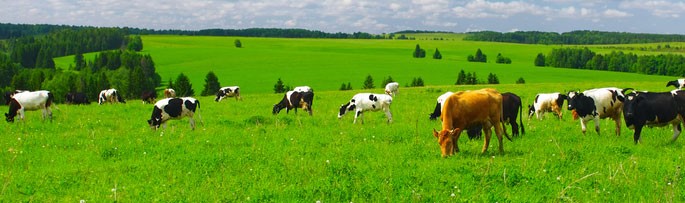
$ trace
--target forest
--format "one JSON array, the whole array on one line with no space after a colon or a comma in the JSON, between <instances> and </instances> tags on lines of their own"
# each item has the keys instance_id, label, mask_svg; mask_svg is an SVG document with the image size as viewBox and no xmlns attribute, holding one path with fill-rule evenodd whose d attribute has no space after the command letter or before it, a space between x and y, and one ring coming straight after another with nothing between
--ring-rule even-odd
<instances>
[{"instance_id":1,"label":"forest","mask_svg":"<svg viewBox=\"0 0 685 203\"><path fill-rule=\"evenodd\" d=\"M566 68L628 72L652 75L679 76L685 75L685 57L681 55L671 54L647 55L637 55L633 53L625 53L621 51L614 51L608 54L598 54L586 48L564 48L560 49L554 49L546 56L540 53L535 60L536 66L548 66Z\"/></svg>"},{"instance_id":2,"label":"forest","mask_svg":"<svg viewBox=\"0 0 685 203\"><path fill-rule=\"evenodd\" d=\"M470 32L463 40L480 41L503 42L531 44L567 44L580 45L603 44L626 44L645 43L668 42L685 42L685 35L671 34L657 34L637 33L615 32L593 31L582 30L584 31L575 31L562 33L550 32L528 31L522 31L502 33L492 31Z\"/></svg>"}]
</instances>

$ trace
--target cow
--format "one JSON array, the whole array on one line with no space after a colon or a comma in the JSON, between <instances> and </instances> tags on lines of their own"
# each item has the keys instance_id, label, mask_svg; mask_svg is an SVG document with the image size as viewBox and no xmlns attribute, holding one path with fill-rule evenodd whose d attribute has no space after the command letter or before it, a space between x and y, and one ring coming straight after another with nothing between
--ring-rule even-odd
<instances>
[{"instance_id":1,"label":"cow","mask_svg":"<svg viewBox=\"0 0 685 203\"><path fill-rule=\"evenodd\" d=\"M65 100L67 104L90 104L90 103L85 93L81 92L70 92L72 93L67 93L65 96Z\"/></svg>"},{"instance_id":2,"label":"cow","mask_svg":"<svg viewBox=\"0 0 685 203\"><path fill-rule=\"evenodd\" d=\"M669 81L666 86L667 87L669 86L673 86L679 90L681 90L684 86L685 88L685 79L676 79L678 80Z\"/></svg>"},{"instance_id":3,"label":"cow","mask_svg":"<svg viewBox=\"0 0 685 203\"><path fill-rule=\"evenodd\" d=\"M491 127L495 126L495 132L499 142L499 149L500 153L504 152L503 148L502 127L500 123L502 111L502 95L495 89L486 88L481 90L465 91L458 92L451 95L444 101L441 115L442 127L441 131L433 130L433 134L438 140L443 157L450 156L459 151L458 144L458 140L460 135L463 130L474 126L482 125L485 132L484 145L482 149L482 153L486 153L491 137Z\"/></svg>"},{"instance_id":4,"label":"cow","mask_svg":"<svg viewBox=\"0 0 685 203\"><path fill-rule=\"evenodd\" d=\"M176 94L174 89L168 88L166 90L165 88L163 92L165 97L166 98L171 98L176 97Z\"/></svg>"},{"instance_id":5,"label":"cow","mask_svg":"<svg viewBox=\"0 0 685 203\"><path fill-rule=\"evenodd\" d=\"M103 90L99 93L98 100L98 104L100 104L100 105L106 102L113 103L119 102L122 103L126 103L125 100L124 100L116 89L105 89L107 90Z\"/></svg>"},{"instance_id":6,"label":"cow","mask_svg":"<svg viewBox=\"0 0 685 203\"><path fill-rule=\"evenodd\" d=\"M529 111L528 119L532 118L533 114L541 121L545 112L553 112L557 115L559 119L562 119L562 111L564 100L567 100L569 98L565 95L557 92L553 93L541 93L536 95L533 105L528 105Z\"/></svg>"},{"instance_id":7,"label":"cow","mask_svg":"<svg viewBox=\"0 0 685 203\"><path fill-rule=\"evenodd\" d=\"M297 114L297 108L301 108L307 111L311 117L312 113L312 105L314 96L314 92L308 92L288 91L284 96L281 101L273 106L272 114L276 115L284 108L286 108L286 114L293 108Z\"/></svg>"},{"instance_id":8,"label":"cow","mask_svg":"<svg viewBox=\"0 0 685 203\"><path fill-rule=\"evenodd\" d=\"M27 91L14 94L10 99L9 106L9 112L5 113L6 121L9 122L14 122L14 118L18 115L21 120L24 120L24 115L26 111L42 110L43 120L47 117L52 121L52 113L50 107L54 99L53 94L49 91L43 90L38 91Z\"/></svg>"},{"instance_id":9,"label":"cow","mask_svg":"<svg viewBox=\"0 0 685 203\"><path fill-rule=\"evenodd\" d=\"M190 97L182 97L180 98L167 98L157 101L154 106L150 120L147 121L150 127L154 130L158 129L163 123L166 128L166 122L171 119L179 120L185 117L189 117L191 129L195 130L195 122L193 117L197 110L199 115L200 103L197 99Z\"/></svg>"},{"instance_id":10,"label":"cow","mask_svg":"<svg viewBox=\"0 0 685 203\"><path fill-rule=\"evenodd\" d=\"M581 128L584 135L586 131L586 123L590 120L594 120L595 130L599 135L600 132L599 119L610 118L615 121L615 132L617 136L620 136L620 130L621 126L620 121L624 96L621 89L613 87L608 88L600 88L587 90L580 93L577 91L572 91L568 93L568 110L572 111L575 119L580 118Z\"/></svg>"},{"instance_id":11,"label":"cow","mask_svg":"<svg viewBox=\"0 0 685 203\"><path fill-rule=\"evenodd\" d=\"M630 129L634 129L634 141L636 145L639 142L642 129L645 125L650 126L665 126L671 124L673 127L673 136L671 140L673 142L677 139L682 130L680 125L683 121L683 117L685 114L685 90L675 90L670 92L660 92L656 93L650 92L639 92L635 91L631 93L625 94L623 102L623 114L626 126Z\"/></svg>"},{"instance_id":12,"label":"cow","mask_svg":"<svg viewBox=\"0 0 685 203\"><path fill-rule=\"evenodd\" d=\"M215 101L218 102L219 102L226 97L235 97L237 101L238 100L242 100L241 96L240 95L240 90L239 86L227 86L229 87L224 87L220 88L216 95Z\"/></svg>"},{"instance_id":13,"label":"cow","mask_svg":"<svg viewBox=\"0 0 685 203\"><path fill-rule=\"evenodd\" d=\"M302 92L313 92L313 89L311 87L307 86L298 86L294 88L293 91Z\"/></svg>"},{"instance_id":14,"label":"cow","mask_svg":"<svg viewBox=\"0 0 685 203\"><path fill-rule=\"evenodd\" d=\"M385 93L389 95L394 97L398 92L399 87L399 83L395 82L391 82L387 84L386 83L385 89Z\"/></svg>"},{"instance_id":15,"label":"cow","mask_svg":"<svg viewBox=\"0 0 685 203\"><path fill-rule=\"evenodd\" d=\"M154 103L156 101L157 95L156 91L144 91L141 95L141 99L143 103L143 104L147 104Z\"/></svg>"},{"instance_id":16,"label":"cow","mask_svg":"<svg viewBox=\"0 0 685 203\"><path fill-rule=\"evenodd\" d=\"M368 111L376 111L383 110L386 115L388 123L392 123L392 116L390 108L392 101L392 97L388 95L383 94L363 93L359 93L353 96L353 97L348 103L341 105L338 115L338 119L340 119L349 111L355 111L355 117L353 123L356 123L357 118L360 118L362 124L364 123L363 118L363 112Z\"/></svg>"},{"instance_id":17,"label":"cow","mask_svg":"<svg viewBox=\"0 0 685 203\"><path fill-rule=\"evenodd\" d=\"M505 134L507 134L506 127L506 122L512 126L512 136L519 136L519 125L521 129L520 133L525 135L525 129L522 122L522 103L520 97L513 93L507 92L502 94L502 125ZM452 92L447 92L439 97L434 112L430 115L430 119L433 120L441 115L441 105L446 98L453 94ZM481 137L482 126L476 126L471 128L467 129L467 134L470 139L479 138ZM519 124L516 123L516 118L519 117Z\"/></svg>"}]
</instances>

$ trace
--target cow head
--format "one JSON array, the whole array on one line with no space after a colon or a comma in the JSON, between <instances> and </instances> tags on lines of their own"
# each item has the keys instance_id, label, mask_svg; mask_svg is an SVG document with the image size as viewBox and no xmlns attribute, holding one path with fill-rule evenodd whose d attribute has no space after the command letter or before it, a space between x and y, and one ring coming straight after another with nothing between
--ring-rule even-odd
<instances>
[{"instance_id":1,"label":"cow head","mask_svg":"<svg viewBox=\"0 0 685 203\"><path fill-rule=\"evenodd\" d=\"M584 95L583 94L578 92L579 91L571 91L569 92L568 92L566 97L568 98L568 105L567 109L570 110L571 110L575 109L578 102L577 102L579 97L584 97Z\"/></svg>"},{"instance_id":2,"label":"cow head","mask_svg":"<svg viewBox=\"0 0 685 203\"><path fill-rule=\"evenodd\" d=\"M21 107L19 103L14 99L11 99L9 103L9 112L7 113L5 113L6 121L12 123L10 122L14 122L14 119L17 114L17 112Z\"/></svg>"},{"instance_id":3,"label":"cow head","mask_svg":"<svg viewBox=\"0 0 685 203\"><path fill-rule=\"evenodd\" d=\"M225 90L219 90L216 95L215 101L218 102L222 99L221 98L225 96L227 94L223 91Z\"/></svg>"},{"instance_id":4,"label":"cow head","mask_svg":"<svg viewBox=\"0 0 685 203\"><path fill-rule=\"evenodd\" d=\"M308 112L310 116L312 115L312 111L311 107L312 107L313 99L314 95L313 92L304 92L303 91L302 96L300 103L300 107Z\"/></svg>"},{"instance_id":5,"label":"cow head","mask_svg":"<svg viewBox=\"0 0 685 203\"><path fill-rule=\"evenodd\" d=\"M679 82L677 81L679 80L672 80L674 81L669 81L666 86L666 87L673 86L676 88L679 88L680 86Z\"/></svg>"},{"instance_id":6,"label":"cow head","mask_svg":"<svg viewBox=\"0 0 685 203\"><path fill-rule=\"evenodd\" d=\"M434 129L433 131L433 135L437 138L441 149L441 153L443 157L445 157L453 155L455 151L454 141L456 133L460 131L462 129L456 128L458 129L450 130L442 130L439 132Z\"/></svg>"},{"instance_id":7,"label":"cow head","mask_svg":"<svg viewBox=\"0 0 685 203\"><path fill-rule=\"evenodd\" d=\"M355 109L356 108L355 101L353 98L351 101L345 104L341 105L338 116L339 119L346 114L347 111L350 111Z\"/></svg>"},{"instance_id":8,"label":"cow head","mask_svg":"<svg viewBox=\"0 0 685 203\"><path fill-rule=\"evenodd\" d=\"M624 118L626 125L629 129L633 129L635 128L634 124L634 120L636 113L636 107L642 102L643 98L637 93L633 92L633 93L626 94L624 99L623 102L623 110Z\"/></svg>"},{"instance_id":9,"label":"cow head","mask_svg":"<svg viewBox=\"0 0 685 203\"><path fill-rule=\"evenodd\" d=\"M529 113L528 117L529 119L532 118L532 117L535 113L535 109L533 105L528 105L529 112L528 115Z\"/></svg>"},{"instance_id":10,"label":"cow head","mask_svg":"<svg viewBox=\"0 0 685 203\"><path fill-rule=\"evenodd\" d=\"M158 129L162 123L162 109L158 108L160 107L155 106L153 109L152 115L150 119L148 120L147 121L150 127L154 130Z\"/></svg>"},{"instance_id":11,"label":"cow head","mask_svg":"<svg viewBox=\"0 0 685 203\"><path fill-rule=\"evenodd\" d=\"M279 104L275 104L273 107L272 113L275 115L279 113L283 108L286 108L286 105L283 103L277 103Z\"/></svg>"}]
</instances>

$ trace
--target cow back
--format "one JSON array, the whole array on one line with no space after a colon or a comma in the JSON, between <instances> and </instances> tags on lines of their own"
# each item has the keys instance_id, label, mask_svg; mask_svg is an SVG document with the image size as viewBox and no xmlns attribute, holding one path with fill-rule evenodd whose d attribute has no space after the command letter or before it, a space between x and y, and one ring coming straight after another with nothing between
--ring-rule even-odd
<instances>
[{"instance_id":1,"label":"cow back","mask_svg":"<svg viewBox=\"0 0 685 203\"><path fill-rule=\"evenodd\" d=\"M442 112L442 124L443 130L452 130L456 128L464 129L482 123L489 123L493 125L499 124L502 112L502 96L495 89L484 89L480 90L458 92L448 97L443 105Z\"/></svg>"}]
</instances>

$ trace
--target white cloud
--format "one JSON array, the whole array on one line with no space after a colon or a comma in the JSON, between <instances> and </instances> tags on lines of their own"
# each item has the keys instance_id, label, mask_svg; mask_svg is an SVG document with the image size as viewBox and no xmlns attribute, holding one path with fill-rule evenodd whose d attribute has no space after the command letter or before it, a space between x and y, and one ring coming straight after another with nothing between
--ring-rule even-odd
<instances>
[{"instance_id":1,"label":"white cloud","mask_svg":"<svg viewBox=\"0 0 685 203\"><path fill-rule=\"evenodd\" d=\"M660 0L655 1L625 1L620 4L620 8L632 9L641 10L645 10L649 12L653 15L658 17L675 18L680 18L680 14L685 12L685 2L675 2Z\"/></svg>"},{"instance_id":2,"label":"white cloud","mask_svg":"<svg viewBox=\"0 0 685 203\"><path fill-rule=\"evenodd\" d=\"M629 13L613 9L608 9L603 12L603 13L605 17L618 18L632 16Z\"/></svg>"}]
</instances>

